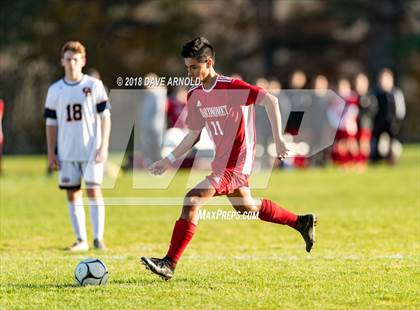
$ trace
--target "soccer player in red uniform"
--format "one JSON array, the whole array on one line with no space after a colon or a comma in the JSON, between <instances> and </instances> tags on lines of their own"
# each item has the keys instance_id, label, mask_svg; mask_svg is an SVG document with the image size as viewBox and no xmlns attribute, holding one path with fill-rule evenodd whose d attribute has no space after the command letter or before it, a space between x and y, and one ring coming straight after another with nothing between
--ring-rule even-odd
<instances>
[{"instance_id":1,"label":"soccer player in red uniform","mask_svg":"<svg viewBox=\"0 0 420 310\"><path fill-rule=\"evenodd\" d=\"M252 169L255 141L254 104L265 106L272 127L278 158L282 159L287 155L288 151L282 138L280 113L277 99L262 89L239 80L223 76L216 73L213 67L215 59L214 49L207 39L199 37L184 45L182 52L189 76L193 78L200 78L201 84L191 89L188 94L187 107L188 114L186 122L189 132L172 153L165 158L156 162L149 167L151 173L158 175L164 173L175 160L190 150L199 139L201 131L205 126L215 144L215 157L212 163L212 173L187 193L185 197L180 218L176 221L173 231L168 252L164 258L153 258L141 257L141 261L149 270L167 280L172 279L176 265L195 232L198 224L198 209L215 196L226 195L237 212L257 212L261 220L274 223L287 225L300 232L306 244L306 251L310 253L315 239L315 231L316 217L311 214L299 216L281 207L269 199L254 199L247 184Z\"/></svg>"}]
</instances>

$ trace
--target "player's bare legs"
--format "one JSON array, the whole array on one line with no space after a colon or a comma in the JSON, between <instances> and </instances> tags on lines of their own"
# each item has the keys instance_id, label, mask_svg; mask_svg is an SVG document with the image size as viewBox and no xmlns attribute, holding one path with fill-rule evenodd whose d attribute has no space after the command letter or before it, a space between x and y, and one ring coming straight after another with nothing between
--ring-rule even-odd
<instances>
[{"instance_id":1,"label":"player's bare legs","mask_svg":"<svg viewBox=\"0 0 420 310\"><path fill-rule=\"evenodd\" d=\"M185 195L184 202L180 218L181 219L189 221L196 225L198 224L198 211L201 207L215 196L217 195L216 191L209 181L206 178L192 189Z\"/></svg>"},{"instance_id":2,"label":"player's bare legs","mask_svg":"<svg viewBox=\"0 0 420 310\"><path fill-rule=\"evenodd\" d=\"M68 201L74 202L82 198L82 191L79 189L70 189L66 190L66 192Z\"/></svg>"},{"instance_id":3,"label":"player's bare legs","mask_svg":"<svg viewBox=\"0 0 420 310\"><path fill-rule=\"evenodd\" d=\"M74 232L76 235L77 240L70 248L71 251L85 251L89 249L87 241L87 235L85 221L85 215L83 203L82 191L79 189L67 189L66 192L67 196L68 206L71 221Z\"/></svg>"},{"instance_id":4,"label":"player's bare legs","mask_svg":"<svg viewBox=\"0 0 420 310\"><path fill-rule=\"evenodd\" d=\"M227 195L228 198L232 205L235 209L237 211L240 213L247 212L259 212L261 207L261 200L257 199L253 199L249 188L244 187L236 189L233 193Z\"/></svg>"},{"instance_id":5,"label":"player's bare legs","mask_svg":"<svg viewBox=\"0 0 420 310\"><path fill-rule=\"evenodd\" d=\"M102 250L107 250L104 241L103 242L104 237L105 215L105 209L104 200L102 195L102 191L100 185L92 183L86 183L87 187L86 192L89 200L91 220L92 222L94 238L93 244L95 249Z\"/></svg>"},{"instance_id":6,"label":"player's bare legs","mask_svg":"<svg viewBox=\"0 0 420 310\"><path fill-rule=\"evenodd\" d=\"M261 220L280 224L284 224L296 229L300 232L306 244L306 251L310 252L315 241L315 227L317 220L316 216L311 214L299 216L281 207L272 201L267 199L253 199L249 188L242 187L237 189L233 193L226 195L235 209L236 210L241 213L246 211L249 212L259 212L259 217Z\"/></svg>"},{"instance_id":7,"label":"player's bare legs","mask_svg":"<svg viewBox=\"0 0 420 310\"><path fill-rule=\"evenodd\" d=\"M192 189L186 194L180 218L176 221L172 235L169 249L166 256L162 259L156 258L150 258L142 257L141 261L146 267L146 268L159 275L167 281L173 277L175 267L185 249L191 240L196 230L198 222L198 210L207 202L217 195L216 191L207 179L201 182Z\"/></svg>"}]
</instances>

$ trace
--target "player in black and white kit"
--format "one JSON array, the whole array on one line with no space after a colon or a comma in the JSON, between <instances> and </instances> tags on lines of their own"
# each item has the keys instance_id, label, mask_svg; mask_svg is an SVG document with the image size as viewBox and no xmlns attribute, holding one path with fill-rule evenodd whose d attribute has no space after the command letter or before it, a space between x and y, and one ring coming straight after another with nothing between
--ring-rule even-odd
<instances>
[{"instance_id":1,"label":"player in black and white kit","mask_svg":"<svg viewBox=\"0 0 420 310\"><path fill-rule=\"evenodd\" d=\"M111 125L109 100L102 81L82 73L82 69L86 62L85 47L78 41L69 41L63 47L61 53L61 63L64 68L65 76L51 85L48 90L45 106L46 130L48 150L48 164L50 169L59 170L59 187L66 190L69 210L71 221L77 240L70 248L71 251L84 251L90 249L88 244L81 186L81 179L85 181L90 208L94 237L94 249L105 249L104 239L105 208L100 186L103 178L104 163L108 155L108 145Z\"/></svg>"}]
</instances>

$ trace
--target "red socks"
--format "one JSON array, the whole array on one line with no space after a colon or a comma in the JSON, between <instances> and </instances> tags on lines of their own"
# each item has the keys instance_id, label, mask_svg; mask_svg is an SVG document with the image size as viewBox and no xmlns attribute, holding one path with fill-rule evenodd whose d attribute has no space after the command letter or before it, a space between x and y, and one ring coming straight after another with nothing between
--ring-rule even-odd
<instances>
[{"instance_id":1,"label":"red socks","mask_svg":"<svg viewBox=\"0 0 420 310\"><path fill-rule=\"evenodd\" d=\"M289 226L295 228L298 217L297 215L287 210L282 208L272 201L267 199L262 199L262 204L259 213L259 218L264 221L280 224L284 224Z\"/></svg>"},{"instance_id":2,"label":"red socks","mask_svg":"<svg viewBox=\"0 0 420 310\"><path fill-rule=\"evenodd\" d=\"M176 264L195 233L197 226L191 222L183 219L179 219L175 224L173 231L171 240L167 256Z\"/></svg>"},{"instance_id":3,"label":"red socks","mask_svg":"<svg viewBox=\"0 0 420 310\"><path fill-rule=\"evenodd\" d=\"M195 233L197 226L191 222L184 219L178 219L176 222L174 227L170 244L166 257L169 257L175 265L178 261ZM261 220L280 224L284 224L289 226L295 228L298 216L291 212L282 208L270 200L263 199L260 211L259 212L259 217Z\"/></svg>"}]
</instances>

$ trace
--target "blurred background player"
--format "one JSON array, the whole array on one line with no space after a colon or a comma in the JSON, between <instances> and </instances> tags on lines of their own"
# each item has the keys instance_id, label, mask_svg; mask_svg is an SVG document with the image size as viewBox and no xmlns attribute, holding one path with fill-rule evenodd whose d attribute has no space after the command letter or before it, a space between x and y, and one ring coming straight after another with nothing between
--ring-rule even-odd
<instances>
[{"instance_id":1,"label":"blurred background player","mask_svg":"<svg viewBox=\"0 0 420 310\"><path fill-rule=\"evenodd\" d=\"M185 121L186 113L182 114L186 106L187 96L187 90L182 85L173 89L172 90L169 95L168 98L166 110L167 122L167 130L175 127L180 128L186 128Z\"/></svg>"},{"instance_id":2,"label":"blurred background player","mask_svg":"<svg viewBox=\"0 0 420 310\"><path fill-rule=\"evenodd\" d=\"M157 85L159 77L154 73L150 73L146 75L145 80L150 81L145 84L146 89L141 93L143 95L139 109L140 142L140 149L143 157L141 164L134 164L135 167L148 167L154 162L161 158L160 149L161 151L162 141L166 128L166 116L167 94L167 90L166 86ZM138 162L137 157L133 161Z\"/></svg>"},{"instance_id":3,"label":"blurred background player","mask_svg":"<svg viewBox=\"0 0 420 310\"><path fill-rule=\"evenodd\" d=\"M3 119L4 111L5 108L3 99L0 99L0 176L2 173L2 156L3 152L4 136L2 123Z\"/></svg>"},{"instance_id":4,"label":"blurred background player","mask_svg":"<svg viewBox=\"0 0 420 310\"><path fill-rule=\"evenodd\" d=\"M359 156L358 163L361 170L364 171L368 162L370 155L370 146L372 134L373 118L377 110L377 103L376 98L369 93L369 81L367 77L364 73L360 73L355 76L354 82L354 87L358 97L358 102L359 112L357 126L358 124L358 132L357 136L359 145Z\"/></svg>"},{"instance_id":5,"label":"blurred background player","mask_svg":"<svg viewBox=\"0 0 420 310\"><path fill-rule=\"evenodd\" d=\"M111 125L110 114L110 107L107 94L102 82L97 79L82 73L82 69L85 65L86 59L85 47L79 41L69 41L61 49L61 64L64 68L64 77L51 85L48 90L45 106L46 130L48 153L48 162L50 169L59 170L59 187L66 190L71 223L77 240L70 248L71 251L84 251L89 249L86 230L85 217L81 187L81 178L85 181L89 202L94 238L93 244L95 249L106 249L103 240L104 235L105 213L104 202L100 188L103 176L103 167L108 155L108 145ZM56 146L58 153L54 153Z\"/></svg>"},{"instance_id":6,"label":"blurred background player","mask_svg":"<svg viewBox=\"0 0 420 310\"><path fill-rule=\"evenodd\" d=\"M313 81L314 98L317 102L317 106L321 109L322 107L322 113L327 120L327 111L329 103L331 100L329 92L328 93L329 82L326 76L321 74L317 74ZM331 148L326 148L311 157L310 160L312 166L320 167L324 167L327 163L331 152ZM328 127L324 127L324 130L327 130ZM326 134L322 132L318 134L324 135L322 134Z\"/></svg>"},{"instance_id":7,"label":"blurred background player","mask_svg":"<svg viewBox=\"0 0 420 310\"><path fill-rule=\"evenodd\" d=\"M304 89L307 81L307 78L305 72L299 69L294 71L293 71L291 75L290 74L289 87L291 89Z\"/></svg>"},{"instance_id":8,"label":"blurred background player","mask_svg":"<svg viewBox=\"0 0 420 310\"><path fill-rule=\"evenodd\" d=\"M401 151L401 145L398 139L398 135L400 131L403 119L405 118L406 108L404 96L401 90L394 85L394 75L390 69L383 69L379 74L378 81L378 85L376 89L375 94L378 104L378 108L374 120L372 138L372 151L371 158L373 162L377 162L382 159L386 159L390 164L394 164Z\"/></svg>"},{"instance_id":9,"label":"blurred background player","mask_svg":"<svg viewBox=\"0 0 420 310\"><path fill-rule=\"evenodd\" d=\"M86 74L96 79L101 80L102 80L100 71L98 69L94 68L91 67L86 70ZM109 91L108 87L104 84L103 85L107 94L109 93Z\"/></svg>"},{"instance_id":10,"label":"blurred background player","mask_svg":"<svg viewBox=\"0 0 420 310\"><path fill-rule=\"evenodd\" d=\"M293 90L300 90L305 89L307 82L307 77L306 73L302 70L299 69L292 72L289 78L289 88ZM286 164L288 161L293 167L302 168L308 167L310 162L308 158L303 154L296 154L291 162L291 159L286 160ZM309 141L313 133L307 130L300 134L304 136L304 140ZM295 91L291 91L289 94L289 98L290 102L293 102L293 98L299 93Z\"/></svg>"},{"instance_id":11,"label":"blurred background player","mask_svg":"<svg viewBox=\"0 0 420 310\"><path fill-rule=\"evenodd\" d=\"M272 127L272 132L276 146L277 158L282 159L287 155L288 151L282 138L281 118L278 101L275 97L260 88L239 80L217 74L213 68L215 56L213 47L206 38L199 37L184 45L182 52L189 76L194 79L199 78L202 83L190 89L188 94L187 109L188 113L186 122L189 129L188 133L179 145L165 158L153 164L150 168L151 173L158 175L163 173L180 157L192 148L199 139L202 130L205 126L213 140L215 149L215 157L212 163L212 173L186 194L180 218L176 221L167 255L162 259L141 257L141 261L149 270L167 280L172 279L176 265L194 234L198 223L198 211L201 206L216 196L226 196L236 211L240 213L247 212L257 212L260 220L279 224L288 225L301 233L306 245L306 251L310 252L314 242L316 217L312 215L299 216L281 207L269 199L253 199L248 182L253 166L253 154L255 146L255 134L254 103L265 107Z\"/></svg>"},{"instance_id":12,"label":"blurred background player","mask_svg":"<svg viewBox=\"0 0 420 310\"><path fill-rule=\"evenodd\" d=\"M357 139L357 134L358 130L357 123L358 113L359 115L358 103L356 94L352 91L350 81L345 78L341 78L338 83L338 93L345 101L345 107L340 121L338 127L334 143L333 142L332 157L333 161L337 164L344 167L350 167L357 161L359 150Z\"/></svg>"}]
</instances>

